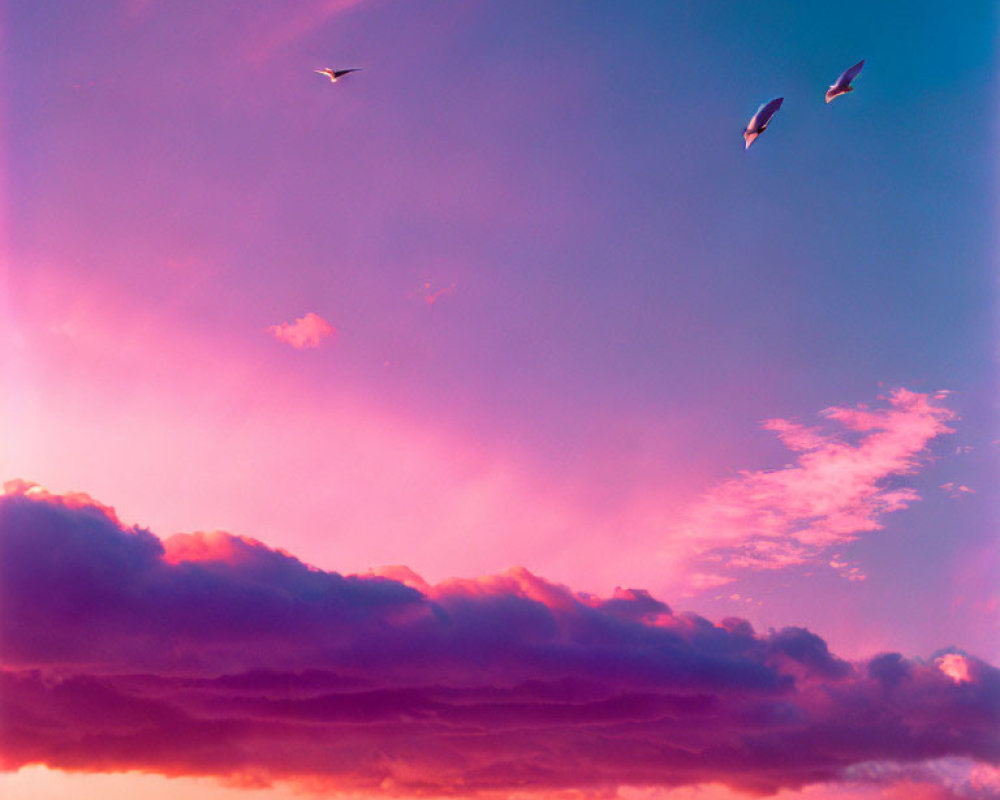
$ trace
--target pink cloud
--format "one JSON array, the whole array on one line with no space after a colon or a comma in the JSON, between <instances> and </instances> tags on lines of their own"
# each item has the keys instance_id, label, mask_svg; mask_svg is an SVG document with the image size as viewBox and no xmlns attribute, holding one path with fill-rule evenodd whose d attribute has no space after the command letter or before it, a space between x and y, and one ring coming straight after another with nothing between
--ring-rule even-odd
<instances>
[{"instance_id":1,"label":"pink cloud","mask_svg":"<svg viewBox=\"0 0 1000 800\"><path fill-rule=\"evenodd\" d=\"M428 305L432 305L436 302L443 296L453 294L455 290L455 282L441 288L435 290L430 282L424 282L419 290L410 295L411 298L419 298Z\"/></svg>"},{"instance_id":2,"label":"pink cloud","mask_svg":"<svg viewBox=\"0 0 1000 800\"><path fill-rule=\"evenodd\" d=\"M839 554L834 554L829 561L828 565L835 570L837 570L840 576L850 581L865 581L867 577L862 568L855 563L845 559Z\"/></svg>"},{"instance_id":3,"label":"pink cloud","mask_svg":"<svg viewBox=\"0 0 1000 800\"><path fill-rule=\"evenodd\" d=\"M874 762L858 765L849 769L846 774L849 782L843 785L853 790L848 797L852 799L857 795L882 800L996 800L1000 795L1000 770L993 766L960 758L944 758L931 760L918 764L909 764L889 762ZM870 794L872 789L880 790L877 795Z\"/></svg>"},{"instance_id":4,"label":"pink cloud","mask_svg":"<svg viewBox=\"0 0 1000 800\"><path fill-rule=\"evenodd\" d=\"M254 20L248 31L250 60L260 63L265 62L277 51L321 27L332 18L349 11L363 4L367 0L307 0L287 9L281 16L273 15Z\"/></svg>"},{"instance_id":5,"label":"pink cloud","mask_svg":"<svg viewBox=\"0 0 1000 800\"><path fill-rule=\"evenodd\" d=\"M327 322L315 313L310 312L299 318L293 323L284 323L270 327L266 329L277 339L299 349L318 347L321 341L325 338L336 335L336 330Z\"/></svg>"},{"instance_id":6,"label":"pink cloud","mask_svg":"<svg viewBox=\"0 0 1000 800\"><path fill-rule=\"evenodd\" d=\"M1000 764L1000 669L963 654L961 682L942 669L947 656L930 663L891 653L853 664L834 656L820 637L797 626L758 635L746 620L728 617L717 624L694 614L679 614L641 589L619 589L609 599L581 594L520 569L472 580L452 580L431 586L401 566L389 571L397 577L344 575L313 568L262 543L216 532L160 540L144 528L123 526L106 507L18 483L0 498L0 769L15 770L27 763L87 772L134 770L164 774L296 782L333 791L459 796L516 791L545 797L570 788L595 795L627 784L665 788L714 784L759 794L852 780L850 768L875 763L918 765L934 759L961 758L988 765Z\"/></svg>"},{"instance_id":7,"label":"pink cloud","mask_svg":"<svg viewBox=\"0 0 1000 800\"><path fill-rule=\"evenodd\" d=\"M860 534L883 528L881 519L888 513L904 509L920 498L915 489L898 485L893 479L919 471L927 444L937 436L953 431L946 423L956 417L952 411L938 404L943 394L928 395L898 389L890 394L885 407L874 409L864 406L827 408L821 416L840 425L840 432L805 426L785 419L765 420L763 428L776 432L783 443L797 455L794 462L778 469L745 471L707 491L675 534L699 553L700 560L733 568L775 569L819 560L832 548L854 541Z\"/></svg>"},{"instance_id":8,"label":"pink cloud","mask_svg":"<svg viewBox=\"0 0 1000 800\"><path fill-rule=\"evenodd\" d=\"M958 498L968 494L975 494L975 490L963 484L957 484L953 482L946 482L940 486L951 498Z\"/></svg>"},{"instance_id":9,"label":"pink cloud","mask_svg":"<svg viewBox=\"0 0 1000 800\"><path fill-rule=\"evenodd\" d=\"M957 683L964 683L970 681L969 665L967 659L962 654L956 653L948 653L934 660L942 672Z\"/></svg>"}]
</instances>

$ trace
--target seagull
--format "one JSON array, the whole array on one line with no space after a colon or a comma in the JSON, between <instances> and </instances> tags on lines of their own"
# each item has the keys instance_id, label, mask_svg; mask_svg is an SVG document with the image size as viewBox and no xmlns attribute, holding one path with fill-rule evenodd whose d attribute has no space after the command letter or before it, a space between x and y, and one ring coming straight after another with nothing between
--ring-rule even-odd
<instances>
[{"instance_id":1,"label":"seagull","mask_svg":"<svg viewBox=\"0 0 1000 800\"><path fill-rule=\"evenodd\" d=\"M761 105L748 124L743 133L745 141L745 149L749 149L754 140L766 129L771 119L780 107L784 99L779 97Z\"/></svg>"},{"instance_id":2,"label":"seagull","mask_svg":"<svg viewBox=\"0 0 1000 800\"><path fill-rule=\"evenodd\" d=\"M834 84L830 86L825 95L827 105L835 98L841 95L851 92L855 89L850 85L860 72L865 62L862 60L848 69L840 75Z\"/></svg>"},{"instance_id":3,"label":"seagull","mask_svg":"<svg viewBox=\"0 0 1000 800\"><path fill-rule=\"evenodd\" d=\"M336 83L338 79L345 75L359 70L359 68L355 69L335 70L330 68L319 70L313 70L317 73L328 77L332 83Z\"/></svg>"}]
</instances>

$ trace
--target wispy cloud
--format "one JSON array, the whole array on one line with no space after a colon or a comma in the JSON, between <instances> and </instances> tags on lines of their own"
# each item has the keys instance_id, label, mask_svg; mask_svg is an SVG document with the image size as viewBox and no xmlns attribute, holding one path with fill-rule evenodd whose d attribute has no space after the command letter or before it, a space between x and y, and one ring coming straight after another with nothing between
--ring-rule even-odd
<instances>
[{"instance_id":1,"label":"wispy cloud","mask_svg":"<svg viewBox=\"0 0 1000 800\"><path fill-rule=\"evenodd\" d=\"M859 664L838 659L819 636L796 626L758 635L745 620L730 617L716 624L694 614L680 614L642 590L620 590L610 599L581 594L520 569L489 577L430 585L402 567L385 576L346 576L309 567L286 553L229 534L190 534L162 541L144 529L124 527L111 512L83 495L57 496L25 484L11 484L0 500L0 701L0 766L10 771L28 763L82 771L137 770L172 775L252 776L256 781L289 780L377 795L411 794L465 796L516 791L546 796L565 788L593 795L627 784L668 787L716 783L757 794L843 780L850 766L883 761L911 764L955 756L989 764L1000 763L1000 670L969 655L950 653L925 662L889 653Z\"/></svg>"},{"instance_id":2,"label":"wispy cloud","mask_svg":"<svg viewBox=\"0 0 1000 800\"><path fill-rule=\"evenodd\" d=\"M318 347L322 340L328 337L337 335L333 326L315 313L310 312L299 318L293 323L283 323L269 327L267 330L277 339L288 344L297 349L312 348Z\"/></svg>"},{"instance_id":3,"label":"wispy cloud","mask_svg":"<svg viewBox=\"0 0 1000 800\"><path fill-rule=\"evenodd\" d=\"M455 282L440 288L434 289L432 283L428 281L423 283L420 289L410 294L409 298L418 298L428 305L432 305L444 296L454 293L455 289Z\"/></svg>"},{"instance_id":4,"label":"wispy cloud","mask_svg":"<svg viewBox=\"0 0 1000 800\"><path fill-rule=\"evenodd\" d=\"M848 781L845 788L853 790L845 799L872 797L872 800L997 800L1000 796L1000 771L996 767L958 758L933 759L920 764L874 762L853 766L844 774ZM881 789L877 796L864 789Z\"/></svg>"},{"instance_id":5,"label":"wispy cloud","mask_svg":"<svg viewBox=\"0 0 1000 800\"><path fill-rule=\"evenodd\" d=\"M830 567L837 571L840 576L850 581L864 581L867 577L859 565L843 558L840 554L834 554L828 563Z\"/></svg>"},{"instance_id":6,"label":"wispy cloud","mask_svg":"<svg viewBox=\"0 0 1000 800\"><path fill-rule=\"evenodd\" d=\"M855 540L861 534L883 528L883 516L905 508L919 499L918 491L901 483L899 478L919 471L929 441L952 430L947 424L956 415L941 404L945 394L928 395L897 388L886 399L882 407L831 407L822 412L823 419L840 427L830 432L827 426L808 427L786 419L767 419L762 427L775 433L796 456L795 461L779 469L746 471L710 489L674 531L675 540L692 548L699 560L722 569L773 569L825 559L830 550ZM839 569L845 566L838 557L830 563Z\"/></svg>"},{"instance_id":7,"label":"wispy cloud","mask_svg":"<svg viewBox=\"0 0 1000 800\"><path fill-rule=\"evenodd\" d=\"M336 16L352 10L370 0L307 0L288 8L282 7L282 15L276 14L257 21L250 31L250 56L253 61L263 62L270 58L275 52L314 31Z\"/></svg>"},{"instance_id":8,"label":"wispy cloud","mask_svg":"<svg viewBox=\"0 0 1000 800\"><path fill-rule=\"evenodd\" d=\"M963 484L958 484L954 482L946 482L940 486L951 498L958 498L970 494L975 494L975 490Z\"/></svg>"}]
</instances>

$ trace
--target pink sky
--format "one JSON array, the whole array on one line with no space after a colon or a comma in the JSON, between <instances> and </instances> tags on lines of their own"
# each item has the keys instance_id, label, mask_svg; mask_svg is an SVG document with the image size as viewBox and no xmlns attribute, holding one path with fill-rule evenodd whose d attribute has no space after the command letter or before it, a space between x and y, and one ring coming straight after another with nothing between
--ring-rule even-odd
<instances>
[{"instance_id":1,"label":"pink sky","mask_svg":"<svg viewBox=\"0 0 1000 800\"><path fill-rule=\"evenodd\" d=\"M995 232L985 208L996 201L995 144L996 7L984 0L959 8L923 1L846 16L836 2L610 4L588 0L446 0L426 6L391 0L61 3L44 0L5 8L0 139L0 470L0 566L5 571L0 666L5 797L285 798L311 788L393 794L690 800L772 792L784 800L993 800L998 756L988 737L1000 658ZM762 100L787 98L763 137L745 152L739 130ZM852 94L826 106L825 86L860 57L867 63ZM266 697L238 687L264 673L281 685ZM335 86L314 71L358 68ZM371 685L328 687L333 671Z\"/></svg>"},{"instance_id":2,"label":"pink sky","mask_svg":"<svg viewBox=\"0 0 1000 800\"><path fill-rule=\"evenodd\" d=\"M80 491L110 499L125 519L164 532L223 529L283 546L317 566L359 573L384 564L403 563L433 581L455 576L471 577L528 563L545 576L588 591L608 593L623 582L673 597L700 596L755 571L803 565L860 575L865 570L840 551L861 537L876 535L887 521L922 499L908 481L931 464L928 446L951 433L955 418L946 394L929 395L900 388L868 405L832 407L813 417L817 425L774 418L757 424L762 442L776 433L786 449L767 468L743 469L735 478L700 478L696 453L681 464L665 462L624 484L613 475L620 454L609 448L604 468L588 475L557 474L545 460L498 440L473 437L443 420L411 419L346 386L317 392L308 379L312 369L337 370L343 343L317 339L290 363L279 357L282 345L260 335L245 343L207 342L194 329L164 327L166 322L107 292L69 294L41 271L17 321L8 369L19 390L8 398L19 424L4 440L4 461L52 491ZM837 642L861 656L885 644ZM757 619L781 622L780 607ZM154 360L147 353L151 341L159 343Z\"/></svg>"}]
</instances>

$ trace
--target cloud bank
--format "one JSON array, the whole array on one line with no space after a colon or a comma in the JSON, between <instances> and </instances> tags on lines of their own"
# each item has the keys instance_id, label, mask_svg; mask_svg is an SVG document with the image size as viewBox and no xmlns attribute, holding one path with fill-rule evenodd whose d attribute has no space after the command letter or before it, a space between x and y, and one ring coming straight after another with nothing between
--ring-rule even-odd
<instances>
[{"instance_id":1,"label":"cloud bank","mask_svg":"<svg viewBox=\"0 0 1000 800\"><path fill-rule=\"evenodd\" d=\"M1000 764L1000 669L956 651L922 662L889 652L857 665L835 657L820 637L800 627L757 634L745 620L680 615L642 590L620 590L608 599L579 594L518 568L497 576L428 585L404 567L359 577L323 572L255 541L222 533L178 535L163 542L144 529L123 527L112 510L83 495L55 496L24 483L12 483L0 500L0 767L9 770L30 764L85 771L139 770L164 774L295 781L378 794L472 795L485 792L580 790L594 794L624 785L672 787L713 782L758 794L849 778L850 768L874 762L914 765L941 758L966 758L982 764Z\"/></svg>"}]
</instances>

